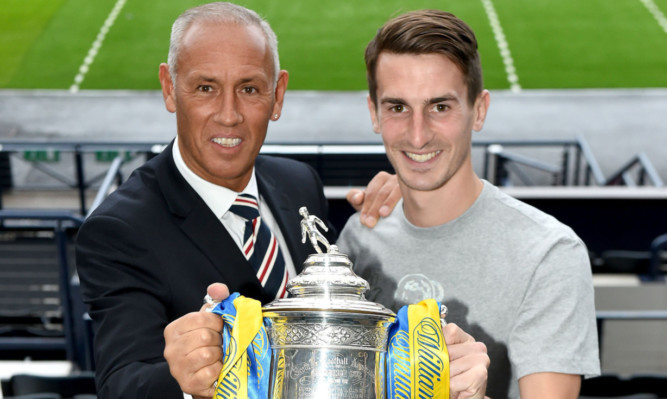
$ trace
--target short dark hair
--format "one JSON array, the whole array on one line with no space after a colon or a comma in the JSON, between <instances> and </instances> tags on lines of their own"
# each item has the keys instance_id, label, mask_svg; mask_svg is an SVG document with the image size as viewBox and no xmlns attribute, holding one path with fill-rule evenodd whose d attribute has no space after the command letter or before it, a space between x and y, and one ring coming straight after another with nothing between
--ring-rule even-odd
<instances>
[{"instance_id":1,"label":"short dark hair","mask_svg":"<svg viewBox=\"0 0 667 399\"><path fill-rule=\"evenodd\" d=\"M478 95L482 92L483 83L481 65L476 38L472 29L464 22L450 13L438 10L421 10L407 13L391 19L382 26L366 48L365 57L369 92L373 103L377 105L377 82L376 78L377 60L382 52L386 52L398 54L430 54L434 53L443 54L455 64L463 74L468 91L469 103L473 104Z\"/></svg>"}]
</instances>

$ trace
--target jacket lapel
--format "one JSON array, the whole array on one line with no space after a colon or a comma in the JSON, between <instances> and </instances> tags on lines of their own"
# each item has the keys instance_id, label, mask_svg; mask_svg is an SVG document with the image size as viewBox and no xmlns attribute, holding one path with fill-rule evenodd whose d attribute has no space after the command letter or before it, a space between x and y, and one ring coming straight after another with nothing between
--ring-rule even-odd
<instances>
[{"instance_id":1,"label":"jacket lapel","mask_svg":"<svg viewBox=\"0 0 667 399\"><path fill-rule=\"evenodd\" d=\"M180 226L183 232L190 240L209 260L211 264L222 276L222 282L227 284L231 292L239 292L244 295L258 299L263 299L264 291L247 260L222 224L199 196L185 180L177 169L172 156L173 141L163 152L160 156L166 157L156 171L160 186L170 210L175 217L181 220Z\"/></svg>"},{"instance_id":2,"label":"jacket lapel","mask_svg":"<svg viewBox=\"0 0 667 399\"><path fill-rule=\"evenodd\" d=\"M297 274L301 272L303 267L302 263L306 258L308 254L306 251L307 247L301 241L301 229L299 221L300 217L294 201L290 201L289 193L284 190L267 171L263 166L263 160L261 156L256 159L256 174L259 192L267 203L279 227L288 247L289 252L295 267Z\"/></svg>"}]
</instances>

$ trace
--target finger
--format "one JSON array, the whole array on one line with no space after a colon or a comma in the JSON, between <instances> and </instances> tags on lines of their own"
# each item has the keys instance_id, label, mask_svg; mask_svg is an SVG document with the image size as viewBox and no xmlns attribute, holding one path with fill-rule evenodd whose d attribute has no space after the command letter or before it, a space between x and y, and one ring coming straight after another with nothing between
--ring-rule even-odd
<instances>
[{"instance_id":1,"label":"finger","mask_svg":"<svg viewBox=\"0 0 667 399\"><path fill-rule=\"evenodd\" d=\"M217 331L205 328L201 328L178 335L170 335L165 334L165 343L164 356L168 362L181 365L191 353L195 353L200 349L220 349L222 342L221 334Z\"/></svg>"},{"instance_id":2,"label":"finger","mask_svg":"<svg viewBox=\"0 0 667 399\"><path fill-rule=\"evenodd\" d=\"M463 343L447 345L447 349L450 361L454 361L460 358L463 358L467 356L477 356L475 355L487 356L487 349L485 344L481 342L467 342Z\"/></svg>"},{"instance_id":3,"label":"finger","mask_svg":"<svg viewBox=\"0 0 667 399\"><path fill-rule=\"evenodd\" d=\"M180 337L188 333L188 332L203 329L207 329L218 332L222 331L223 323L220 316L212 313L204 312L191 312L175 320L165 327L164 334L166 341L180 339Z\"/></svg>"},{"instance_id":4,"label":"finger","mask_svg":"<svg viewBox=\"0 0 667 399\"><path fill-rule=\"evenodd\" d=\"M393 185L379 210L379 215L382 217L386 217L390 215L395 207L402 196L398 182L397 177L394 175L395 184Z\"/></svg>"},{"instance_id":5,"label":"finger","mask_svg":"<svg viewBox=\"0 0 667 399\"><path fill-rule=\"evenodd\" d=\"M481 366L487 369L490 364L490 359L485 350L481 350L476 346L480 343L474 343L470 344L460 344L458 345L469 346L464 351L463 355L458 347L459 353L454 355L451 350L449 351L450 367L450 376L452 377L466 372L470 369Z\"/></svg>"},{"instance_id":6,"label":"finger","mask_svg":"<svg viewBox=\"0 0 667 399\"><path fill-rule=\"evenodd\" d=\"M484 398L488 377L488 368L481 364L474 365L476 366L468 368L462 373L452 376L450 374L450 387L451 397L460 399L467 398Z\"/></svg>"},{"instance_id":7,"label":"finger","mask_svg":"<svg viewBox=\"0 0 667 399\"><path fill-rule=\"evenodd\" d=\"M171 373L185 392L197 394L202 391L208 390L217 376L222 366L222 351L220 334L214 331L203 329L201 330L188 332L177 341L168 343L165 347L164 356L167 361Z\"/></svg>"},{"instance_id":8,"label":"finger","mask_svg":"<svg viewBox=\"0 0 667 399\"><path fill-rule=\"evenodd\" d=\"M221 365L223 354L221 345L200 347L190 352L185 356L186 362L189 366L189 369L197 372L202 369L218 363Z\"/></svg>"},{"instance_id":9,"label":"finger","mask_svg":"<svg viewBox=\"0 0 667 399\"><path fill-rule=\"evenodd\" d=\"M222 361L217 361L196 369L181 378L176 378L183 392L195 396L199 396L211 398L215 393L215 389L214 384L217 380L222 369Z\"/></svg>"},{"instance_id":10,"label":"finger","mask_svg":"<svg viewBox=\"0 0 667 399\"><path fill-rule=\"evenodd\" d=\"M368 227L374 227L380 215L380 207L385 204L385 199L391 194L394 182L391 175L386 172L379 172L369 183L365 191L361 212L362 219L361 222Z\"/></svg>"},{"instance_id":11,"label":"finger","mask_svg":"<svg viewBox=\"0 0 667 399\"><path fill-rule=\"evenodd\" d=\"M346 195L346 198L348 202L355 210L356 211L360 211L364 200L364 193L362 190L356 189L350 189Z\"/></svg>"},{"instance_id":12,"label":"finger","mask_svg":"<svg viewBox=\"0 0 667 399\"><path fill-rule=\"evenodd\" d=\"M464 331L454 323L447 323L442 329L445 340L445 342L448 346L460 343L469 342L475 342L475 339L469 334Z\"/></svg>"}]
</instances>

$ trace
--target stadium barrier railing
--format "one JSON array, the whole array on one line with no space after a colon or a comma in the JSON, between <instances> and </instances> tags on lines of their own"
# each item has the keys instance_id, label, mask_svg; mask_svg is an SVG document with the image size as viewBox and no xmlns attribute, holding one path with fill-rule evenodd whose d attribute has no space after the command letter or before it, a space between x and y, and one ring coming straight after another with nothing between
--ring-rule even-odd
<instances>
[{"instance_id":1,"label":"stadium barrier railing","mask_svg":"<svg viewBox=\"0 0 667 399\"><path fill-rule=\"evenodd\" d=\"M55 266L56 271L42 270L57 275L57 292L62 324L62 334L51 336L12 334L0 335L0 351L35 353L42 351L64 351L66 359L78 365L84 365L86 355L80 345L82 341L75 325L79 322L73 318L83 316L75 314L76 302L82 300L74 295L71 289L72 271L73 265L68 254L71 247L71 238L83 221L81 217L70 211L52 210L14 210L0 209L0 231L3 235L3 240L10 243L18 237L30 247L30 242L43 236L45 231L52 233L53 240L51 244L56 247L57 258L54 266L50 261L45 263L37 259L38 266L27 264L34 260L21 257L15 258L8 256L3 260L4 267L15 271L9 275L19 275L27 266L36 266L41 269L49 269ZM40 316L40 302L28 297L21 298L16 294L17 307L25 309L12 312L14 316L36 317L45 320L48 318ZM6 319L11 320L13 315L7 315ZM23 287L30 293L31 287ZM11 284L6 279L2 284Z\"/></svg>"},{"instance_id":2,"label":"stadium barrier railing","mask_svg":"<svg viewBox=\"0 0 667 399\"><path fill-rule=\"evenodd\" d=\"M605 177L589 145L583 136L579 135L573 140L477 140L472 142L473 150L482 149L483 153L480 176L499 186L526 185L570 186L649 185L660 187L665 186L646 154L638 154L609 179ZM11 166L7 160L8 154L16 159L20 159L64 186L78 190L81 215L88 213L84 192L107 176L108 170L87 178L91 168L84 158L92 153L98 162L111 162L121 155L123 165L143 155L147 159L158 153L165 147L165 143L145 142L102 142L56 141L44 142L5 140L0 142L0 152L5 160L0 166L5 175ZM293 158L308 163L316 169L326 186L364 185L380 170L393 171L381 144L371 143L343 143L333 144L311 143L264 143L261 153ZM59 162L61 153L71 154L74 167L74 176L69 176L53 166ZM530 154L546 150L560 152L552 163ZM632 178L629 172L634 169L638 170L638 181ZM547 178L536 175L533 171L546 173ZM12 181L5 179L5 187ZM3 187L0 183L0 195Z\"/></svg>"}]
</instances>

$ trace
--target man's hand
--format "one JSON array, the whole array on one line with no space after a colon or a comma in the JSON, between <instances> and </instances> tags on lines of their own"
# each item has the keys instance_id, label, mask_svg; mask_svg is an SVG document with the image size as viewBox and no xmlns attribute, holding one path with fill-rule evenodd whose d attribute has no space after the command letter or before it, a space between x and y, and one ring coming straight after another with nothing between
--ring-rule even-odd
<instances>
[{"instance_id":1,"label":"man's hand","mask_svg":"<svg viewBox=\"0 0 667 399\"><path fill-rule=\"evenodd\" d=\"M488 376L488 369L490 362L485 344L481 342L476 342L474 338L459 328L456 324L449 323L443 327L443 332L450 360L450 397L453 399L480 399L485 398L485 393Z\"/></svg>"},{"instance_id":2,"label":"man's hand","mask_svg":"<svg viewBox=\"0 0 667 399\"><path fill-rule=\"evenodd\" d=\"M209 305L203 305L199 312L193 312L185 315L169 324L164 331L165 345L164 356L169 366L171 374L178 382L183 392L191 395L195 398L205 397L210 399L214 394L213 384L217 379L222 368L222 342L221 333L223 326L222 317L205 311ZM223 283L213 283L207 289L207 294L211 296L214 301L222 301L230 295L228 289Z\"/></svg>"},{"instance_id":3,"label":"man's hand","mask_svg":"<svg viewBox=\"0 0 667 399\"><path fill-rule=\"evenodd\" d=\"M346 198L352 207L357 211L361 212L361 223L370 228L374 227L377 222L379 217L385 217L390 215L401 196L397 176L381 171L371 180L365 190L352 189L347 193Z\"/></svg>"}]
</instances>

